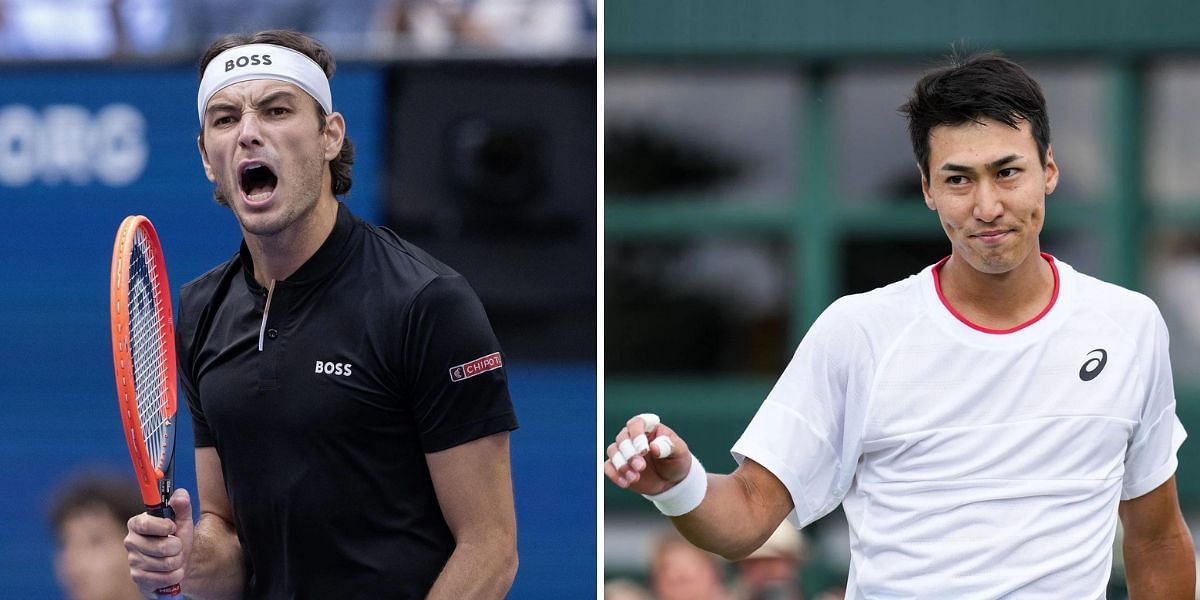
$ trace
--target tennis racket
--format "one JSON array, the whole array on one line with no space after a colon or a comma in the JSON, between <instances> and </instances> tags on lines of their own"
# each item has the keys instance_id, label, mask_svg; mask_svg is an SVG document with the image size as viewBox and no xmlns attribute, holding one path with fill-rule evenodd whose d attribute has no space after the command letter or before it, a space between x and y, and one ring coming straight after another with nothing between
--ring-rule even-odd
<instances>
[{"instance_id":1,"label":"tennis racket","mask_svg":"<svg viewBox=\"0 0 1200 600\"><path fill-rule=\"evenodd\" d=\"M176 415L176 363L170 290L159 239L150 221L145 216L129 216L124 219L117 233L112 258L110 290L113 355L118 401L125 436L143 501L149 514L174 520L174 514L167 502L172 490ZM159 600L183 598L180 584L157 589Z\"/></svg>"}]
</instances>

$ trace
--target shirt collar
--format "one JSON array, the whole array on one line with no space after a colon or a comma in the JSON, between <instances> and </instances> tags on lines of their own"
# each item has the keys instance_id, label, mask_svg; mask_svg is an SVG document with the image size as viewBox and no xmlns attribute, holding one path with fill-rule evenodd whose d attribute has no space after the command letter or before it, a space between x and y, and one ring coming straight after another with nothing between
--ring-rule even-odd
<instances>
[{"instance_id":1,"label":"shirt collar","mask_svg":"<svg viewBox=\"0 0 1200 600\"><path fill-rule=\"evenodd\" d=\"M355 228L357 220L343 202L338 202L338 212L334 226L329 235L314 254L290 276L276 283L302 284L320 280L332 274L343 261L349 247L348 243ZM253 260L244 239L239 250L240 259L246 279L252 290L266 291L254 278Z\"/></svg>"}]
</instances>

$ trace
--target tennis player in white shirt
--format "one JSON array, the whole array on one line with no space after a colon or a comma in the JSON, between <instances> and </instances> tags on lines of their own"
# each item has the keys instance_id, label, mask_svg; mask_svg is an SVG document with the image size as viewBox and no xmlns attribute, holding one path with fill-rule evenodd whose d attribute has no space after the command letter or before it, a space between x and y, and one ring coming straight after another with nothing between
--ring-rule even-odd
<instances>
[{"instance_id":1,"label":"tennis player in white shirt","mask_svg":"<svg viewBox=\"0 0 1200 600\"><path fill-rule=\"evenodd\" d=\"M1176 416L1167 331L1153 300L1083 274L1039 248L1047 198L1058 182L1045 101L1038 84L1011 60L991 53L972 56L922 77L902 111L907 117L926 205L935 213L951 244L951 255L900 282L835 301L810 328L787 368L731 451L740 466L730 475L707 474L679 435L651 413L632 417L608 447L604 472L616 485L646 495L693 544L731 559L742 558L760 546L785 518L799 529L843 504L849 525L851 553L847 598L1104 598L1118 517L1124 527L1124 559L1131 598L1193 599L1196 573L1193 544L1179 509L1175 482L1176 452L1186 435Z\"/></svg>"}]
</instances>

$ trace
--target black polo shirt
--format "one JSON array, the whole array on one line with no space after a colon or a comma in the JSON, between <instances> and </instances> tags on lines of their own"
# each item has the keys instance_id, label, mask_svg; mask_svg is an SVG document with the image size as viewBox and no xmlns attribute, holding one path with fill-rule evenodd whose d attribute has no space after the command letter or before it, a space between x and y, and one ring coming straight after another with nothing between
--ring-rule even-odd
<instances>
[{"instance_id":1,"label":"black polo shirt","mask_svg":"<svg viewBox=\"0 0 1200 600\"><path fill-rule=\"evenodd\" d=\"M181 381L194 423L196 447L216 447L249 572L247 598L424 598L455 545L438 504L424 455L518 427L507 388L502 353L478 298L460 275L389 231L363 222L340 203L335 228L313 257L286 280L276 281L270 294L254 280L251 258L244 244L238 255L182 288L177 328Z\"/></svg>"}]
</instances>

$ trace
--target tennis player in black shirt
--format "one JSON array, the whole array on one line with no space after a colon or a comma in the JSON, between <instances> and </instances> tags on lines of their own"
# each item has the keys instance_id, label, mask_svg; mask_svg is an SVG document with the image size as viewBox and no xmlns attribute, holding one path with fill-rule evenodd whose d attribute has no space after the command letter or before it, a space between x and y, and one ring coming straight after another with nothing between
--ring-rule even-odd
<instances>
[{"instance_id":1,"label":"tennis player in black shirt","mask_svg":"<svg viewBox=\"0 0 1200 600\"><path fill-rule=\"evenodd\" d=\"M234 213L245 238L238 254L181 289L177 327L181 385L193 419L200 518L193 524L190 494L180 488L171 499L176 521L140 515L130 520L126 541L132 574L144 594L179 581L190 598L501 598L514 581L517 559L508 434L517 424L507 389L503 355L477 297L460 275L389 231L358 220L336 197L349 191L352 154L343 117L334 111L328 80L334 69L332 57L316 40L295 32L267 31L248 36L227 36L214 43L204 56L198 102L200 154L217 199Z\"/></svg>"}]
</instances>

